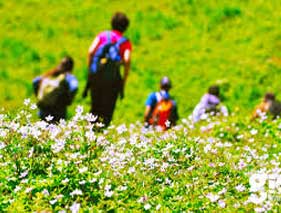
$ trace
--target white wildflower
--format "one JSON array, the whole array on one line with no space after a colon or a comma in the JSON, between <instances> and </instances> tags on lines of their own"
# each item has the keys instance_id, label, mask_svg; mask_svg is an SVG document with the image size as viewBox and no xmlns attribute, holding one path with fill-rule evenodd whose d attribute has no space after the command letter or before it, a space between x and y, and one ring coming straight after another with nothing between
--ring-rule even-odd
<instances>
[{"instance_id":1,"label":"white wildflower","mask_svg":"<svg viewBox=\"0 0 281 213\"><path fill-rule=\"evenodd\" d=\"M24 100L24 105L27 106L31 103L31 100L28 98Z\"/></svg>"},{"instance_id":2,"label":"white wildflower","mask_svg":"<svg viewBox=\"0 0 281 213\"><path fill-rule=\"evenodd\" d=\"M251 194L248 200L249 200L249 202L256 204L261 204L265 201L267 197L267 193L265 192L261 192L260 191L259 196L256 194Z\"/></svg>"},{"instance_id":3,"label":"white wildflower","mask_svg":"<svg viewBox=\"0 0 281 213\"><path fill-rule=\"evenodd\" d=\"M80 208L80 204L75 202L76 203L73 203L71 207L70 208L70 209L72 213L78 213Z\"/></svg>"},{"instance_id":4,"label":"white wildflower","mask_svg":"<svg viewBox=\"0 0 281 213\"><path fill-rule=\"evenodd\" d=\"M42 192L43 195L45 196L49 196L50 195L47 189L44 189Z\"/></svg>"},{"instance_id":5,"label":"white wildflower","mask_svg":"<svg viewBox=\"0 0 281 213\"><path fill-rule=\"evenodd\" d=\"M147 210L149 210L151 207L152 206L148 203L144 205L144 209Z\"/></svg>"},{"instance_id":6,"label":"white wildflower","mask_svg":"<svg viewBox=\"0 0 281 213\"><path fill-rule=\"evenodd\" d=\"M49 115L45 117L46 121L48 122L52 121L54 117L50 115Z\"/></svg>"},{"instance_id":7,"label":"white wildflower","mask_svg":"<svg viewBox=\"0 0 281 213\"><path fill-rule=\"evenodd\" d=\"M156 207L157 212L161 207L161 205L159 203Z\"/></svg>"},{"instance_id":8,"label":"white wildflower","mask_svg":"<svg viewBox=\"0 0 281 213\"><path fill-rule=\"evenodd\" d=\"M84 168L79 169L79 173L84 173L88 171L88 168L86 167L82 167Z\"/></svg>"},{"instance_id":9,"label":"white wildflower","mask_svg":"<svg viewBox=\"0 0 281 213\"><path fill-rule=\"evenodd\" d=\"M104 194L106 198L107 197L112 197L114 192L110 190L106 190Z\"/></svg>"},{"instance_id":10,"label":"white wildflower","mask_svg":"<svg viewBox=\"0 0 281 213\"><path fill-rule=\"evenodd\" d=\"M82 195L83 194L81 190L77 189L74 190L74 191L70 193L71 196L78 195Z\"/></svg>"},{"instance_id":11,"label":"white wildflower","mask_svg":"<svg viewBox=\"0 0 281 213\"><path fill-rule=\"evenodd\" d=\"M54 205L57 201L57 199L54 199L48 202L52 205Z\"/></svg>"},{"instance_id":12,"label":"white wildflower","mask_svg":"<svg viewBox=\"0 0 281 213\"><path fill-rule=\"evenodd\" d=\"M235 187L235 188L238 192L242 192L245 191L246 187L244 185L240 184Z\"/></svg>"},{"instance_id":13,"label":"white wildflower","mask_svg":"<svg viewBox=\"0 0 281 213\"><path fill-rule=\"evenodd\" d=\"M120 134L121 134L127 131L126 125L124 124L121 125L116 128L116 129L119 135Z\"/></svg>"},{"instance_id":14,"label":"white wildflower","mask_svg":"<svg viewBox=\"0 0 281 213\"><path fill-rule=\"evenodd\" d=\"M256 135L258 132L258 130L254 129L253 128L250 132L251 135Z\"/></svg>"},{"instance_id":15,"label":"white wildflower","mask_svg":"<svg viewBox=\"0 0 281 213\"><path fill-rule=\"evenodd\" d=\"M218 206L222 208L225 208L226 204L224 200L219 200L218 202Z\"/></svg>"},{"instance_id":16,"label":"white wildflower","mask_svg":"<svg viewBox=\"0 0 281 213\"><path fill-rule=\"evenodd\" d=\"M216 202L220 197L219 196L212 193L209 193L205 196L212 202Z\"/></svg>"}]
</instances>

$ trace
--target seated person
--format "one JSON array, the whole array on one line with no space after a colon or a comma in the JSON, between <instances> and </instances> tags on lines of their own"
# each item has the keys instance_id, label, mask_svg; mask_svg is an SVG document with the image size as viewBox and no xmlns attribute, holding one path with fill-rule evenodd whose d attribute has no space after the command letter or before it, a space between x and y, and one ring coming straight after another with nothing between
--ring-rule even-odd
<instances>
[{"instance_id":1,"label":"seated person","mask_svg":"<svg viewBox=\"0 0 281 213\"><path fill-rule=\"evenodd\" d=\"M151 125L154 126L160 126L164 131L172 126L176 125L176 121L178 120L178 115L176 103L170 96L169 91L171 88L171 82L169 78L167 77L163 77L160 82L160 91L158 92L154 92L149 95L146 101L146 106L144 116L145 126L147 127Z\"/></svg>"},{"instance_id":2,"label":"seated person","mask_svg":"<svg viewBox=\"0 0 281 213\"><path fill-rule=\"evenodd\" d=\"M228 111L226 107L221 105L220 104L220 100L219 98L220 94L219 87L215 85L214 85L210 87L209 86L208 92L205 94L203 96L200 101L196 106L192 114L192 119L194 123L198 122L200 120L205 118L208 113L215 115L217 114L221 114L225 116L229 115L228 114Z\"/></svg>"},{"instance_id":3,"label":"seated person","mask_svg":"<svg viewBox=\"0 0 281 213\"><path fill-rule=\"evenodd\" d=\"M274 119L278 117L276 116L280 116L281 109L281 105L280 102L277 101L274 94L272 93L266 93L261 103L256 106L253 113L252 112L252 117L251 119L253 120L257 118L261 118L267 114L271 115L273 118Z\"/></svg>"}]
</instances>

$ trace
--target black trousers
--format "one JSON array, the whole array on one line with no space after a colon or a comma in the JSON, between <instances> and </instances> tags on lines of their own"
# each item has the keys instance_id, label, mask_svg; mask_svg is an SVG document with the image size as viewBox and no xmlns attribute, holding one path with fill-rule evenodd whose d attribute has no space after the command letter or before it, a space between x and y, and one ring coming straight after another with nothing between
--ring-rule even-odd
<instances>
[{"instance_id":1,"label":"black trousers","mask_svg":"<svg viewBox=\"0 0 281 213\"><path fill-rule=\"evenodd\" d=\"M40 108L40 110L39 115L40 119L47 121L46 119L47 116L51 116L54 118L50 121L47 122L51 123L54 123L59 122L60 119L66 119L67 109L66 111L66 106L59 108Z\"/></svg>"},{"instance_id":2,"label":"black trousers","mask_svg":"<svg viewBox=\"0 0 281 213\"><path fill-rule=\"evenodd\" d=\"M109 80L102 77L104 76L95 74L92 78L90 82L91 96L91 113L98 116L98 121L102 122L105 126L108 126L112 120L113 114L118 96L120 91L121 82L121 78L120 73L116 80Z\"/></svg>"}]
</instances>

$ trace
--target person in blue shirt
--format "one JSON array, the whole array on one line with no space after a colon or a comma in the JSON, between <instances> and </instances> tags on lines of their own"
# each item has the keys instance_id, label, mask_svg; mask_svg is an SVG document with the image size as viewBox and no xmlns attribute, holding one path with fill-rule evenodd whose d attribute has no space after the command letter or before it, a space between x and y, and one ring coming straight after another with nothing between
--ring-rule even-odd
<instances>
[{"instance_id":1,"label":"person in blue shirt","mask_svg":"<svg viewBox=\"0 0 281 213\"><path fill-rule=\"evenodd\" d=\"M38 100L37 105L39 109L39 117L43 120L47 120L51 122L57 122L61 119L66 119L67 111L67 106L71 104L78 89L78 82L75 76L71 74L73 69L74 63L72 57L66 56L68 57L64 57L58 66L42 75L37 77L33 80L33 84L34 92Z\"/></svg>"},{"instance_id":2,"label":"person in blue shirt","mask_svg":"<svg viewBox=\"0 0 281 213\"><path fill-rule=\"evenodd\" d=\"M171 100L173 105L172 108L169 118L170 125L172 126L176 124L176 122L179 118L177 110L177 106L175 100L172 100L171 95L170 97L169 90L170 90L172 86L171 82L169 78L165 76L165 77L162 78L160 82L160 91L151 93L148 97L145 103L145 107L144 118L145 126L148 126L153 125L151 119L155 110L157 103L158 103L162 100Z\"/></svg>"}]
</instances>

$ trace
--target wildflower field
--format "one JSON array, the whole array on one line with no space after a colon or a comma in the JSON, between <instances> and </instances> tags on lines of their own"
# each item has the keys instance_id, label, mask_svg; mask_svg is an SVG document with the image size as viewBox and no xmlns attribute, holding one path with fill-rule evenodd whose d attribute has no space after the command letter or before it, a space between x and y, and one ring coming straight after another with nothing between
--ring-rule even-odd
<instances>
[{"instance_id":1,"label":"wildflower field","mask_svg":"<svg viewBox=\"0 0 281 213\"><path fill-rule=\"evenodd\" d=\"M163 133L155 129L144 129L141 123L135 123L128 125L111 126L104 130L100 129L101 124L92 124L96 117L85 112L82 106L77 107L75 115L70 121L62 121L56 125L37 120L32 117L32 112L36 107L26 99L25 106L16 115L0 114L0 211L17 212L157 212L280 212L281 200L281 139L280 135L281 121L277 120L272 122L266 118L255 123L250 123L244 120L239 120L233 115L226 117L208 118L195 126L189 119L182 119L177 126Z\"/></svg>"},{"instance_id":2,"label":"wildflower field","mask_svg":"<svg viewBox=\"0 0 281 213\"><path fill-rule=\"evenodd\" d=\"M281 212L281 118L274 121L266 117L251 123L249 118L254 106L258 103L265 92L273 92L280 100L281 40L281 1L277 0L219 0L169 0L153 1L73 0L69 1L51 0L0 0L0 189L0 212L194 212ZM86 61L88 48L97 33L110 27L110 18L115 11L125 11L130 19L130 25L126 34L133 45L131 70L125 90L125 99L118 101L112 124L109 128L103 129L101 124L92 124L96 117L87 113L90 107L90 98L82 99L82 92L85 85L87 72ZM34 77L54 67L64 55L71 55L75 60L74 75L79 79L79 89L73 104L68 110L68 119L55 125L39 121L31 82ZM158 89L159 79L165 75L170 76L173 85L171 93L177 102L180 120L175 127L165 132L155 129L144 129L142 124L145 99L149 93ZM227 117L208 118L194 125L189 118L190 113L211 84L218 84L221 89L223 102L231 114Z\"/></svg>"}]
</instances>

